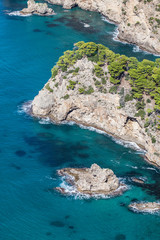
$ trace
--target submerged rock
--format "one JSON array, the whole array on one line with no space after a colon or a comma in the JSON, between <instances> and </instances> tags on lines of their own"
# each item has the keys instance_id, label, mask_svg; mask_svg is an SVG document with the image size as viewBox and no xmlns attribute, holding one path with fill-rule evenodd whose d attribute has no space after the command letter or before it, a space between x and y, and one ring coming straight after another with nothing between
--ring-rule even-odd
<instances>
[{"instance_id":1,"label":"submerged rock","mask_svg":"<svg viewBox=\"0 0 160 240\"><path fill-rule=\"evenodd\" d=\"M160 211L160 203L158 202L141 202L139 203L132 203L129 205L129 209L133 211L140 212L153 213L159 211Z\"/></svg>"},{"instance_id":2,"label":"submerged rock","mask_svg":"<svg viewBox=\"0 0 160 240\"><path fill-rule=\"evenodd\" d=\"M20 12L21 14L25 15L29 14L42 15L42 16L47 15L45 16L53 15L55 14L53 10L54 9L49 8L47 4L45 3L37 3L33 0L28 0L27 4L27 8L22 9Z\"/></svg>"},{"instance_id":3,"label":"submerged rock","mask_svg":"<svg viewBox=\"0 0 160 240\"><path fill-rule=\"evenodd\" d=\"M131 180L136 183L143 184L145 183L145 181L139 178L133 177L132 176Z\"/></svg>"},{"instance_id":4,"label":"submerged rock","mask_svg":"<svg viewBox=\"0 0 160 240\"><path fill-rule=\"evenodd\" d=\"M120 183L119 180L111 169L106 168L102 168L96 164L92 164L90 168L65 168L57 171L60 176L65 176L66 178L65 180L75 187L77 193L93 195L101 195L99 194L108 195L118 195L122 193L122 188L119 187L124 186L124 184ZM64 194L67 193L65 188L57 187L56 189L62 193Z\"/></svg>"}]
</instances>

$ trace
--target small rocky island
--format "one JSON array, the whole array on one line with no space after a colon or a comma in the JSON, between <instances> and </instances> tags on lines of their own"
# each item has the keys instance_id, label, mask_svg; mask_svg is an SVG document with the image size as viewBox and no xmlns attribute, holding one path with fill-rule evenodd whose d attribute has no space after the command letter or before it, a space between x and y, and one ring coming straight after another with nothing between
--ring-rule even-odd
<instances>
[{"instance_id":1,"label":"small rocky island","mask_svg":"<svg viewBox=\"0 0 160 240\"><path fill-rule=\"evenodd\" d=\"M96 164L92 164L90 168L66 168L59 170L58 171L58 175L63 176L64 176L66 181L70 184L75 187L75 191L76 193L85 194L92 196L100 195L115 196L122 194L122 193L126 188L124 184L120 182L118 178L116 176L111 169L106 168L102 168ZM68 193L65 188L59 187L55 188L63 194Z\"/></svg>"},{"instance_id":2,"label":"small rocky island","mask_svg":"<svg viewBox=\"0 0 160 240\"><path fill-rule=\"evenodd\" d=\"M129 209L136 212L153 213L160 211L160 203L158 202L142 202L140 203L132 203L129 205Z\"/></svg>"},{"instance_id":3,"label":"small rocky island","mask_svg":"<svg viewBox=\"0 0 160 240\"><path fill-rule=\"evenodd\" d=\"M28 0L27 4L27 8L22 9L20 12L22 15L34 14L35 15L47 16L54 15L55 13L53 9L48 7L49 6L45 3L37 3L33 0Z\"/></svg>"}]
</instances>

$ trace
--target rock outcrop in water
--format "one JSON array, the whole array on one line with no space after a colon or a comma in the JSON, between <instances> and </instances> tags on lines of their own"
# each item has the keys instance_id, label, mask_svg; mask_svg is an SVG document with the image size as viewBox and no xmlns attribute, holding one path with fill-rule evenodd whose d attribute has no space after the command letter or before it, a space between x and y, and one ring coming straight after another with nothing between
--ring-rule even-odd
<instances>
[{"instance_id":1,"label":"rock outcrop in water","mask_svg":"<svg viewBox=\"0 0 160 240\"><path fill-rule=\"evenodd\" d=\"M118 24L119 33L118 37L122 40L139 45L143 49L145 49L156 54L160 54L160 41L159 37L160 33L160 20L159 16L160 8L160 4L159 0L146 1L132 0L127 0L123 1L117 0L85 0L48 0L48 2L55 4L63 5L64 8L69 9L75 6L79 6L81 8L86 10L95 11L99 12L105 16L110 20Z\"/></svg>"},{"instance_id":2,"label":"rock outcrop in water","mask_svg":"<svg viewBox=\"0 0 160 240\"><path fill-rule=\"evenodd\" d=\"M49 8L47 4L45 3L37 3L33 0L28 0L27 4L27 8L22 9L20 12L20 13L24 15L31 14L39 15L44 16L54 15L55 14L53 10L54 9Z\"/></svg>"},{"instance_id":3,"label":"rock outcrop in water","mask_svg":"<svg viewBox=\"0 0 160 240\"><path fill-rule=\"evenodd\" d=\"M68 176L69 178L68 180L70 184L72 184L76 189L77 193L86 194L91 196L104 194L102 195L118 195L122 193L122 189L119 187L122 185L111 169L106 168L102 168L96 164L92 164L90 168L65 168L57 171L60 176L65 176L67 181ZM58 187L57 190L63 193L66 193L64 188Z\"/></svg>"},{"instance_id":4,"label":"rock outcrop in water","mask_svg":"<svg viewBox=\"0 0 160 240\"><path fill-rule=\"evenodd\" d=\"M145 60L141 64L134 58L129 58L117 55L102 45L97 45L93 43L87 43L79 42L73 51L66 51L64 55L59 60L57 64L52 70L52 76L32 102L32 112L34 116L43 117L48 117L52 120L58 123L65 121L73 121L79 124L90 126L100 129L113 136L124 140L128 142L134 142L141 147L146 150L146 156L152 163L160 166L160 144L159 131L160 127L159 118L159 95L157 94L158 86L151 77L153 71L153 77L158 76L154 73L160 69L153 66L159 63ZM149 80L146 74L148 70L150 71ZM147 90L150 85L150 91ZM151 65L154 69L151 70ZM154 89L151 91L151 86ZM146 86L144 83L146 80Z\"/></svg>"},{"instance_id":5,"label":"rock outcrop in water","mask_svg":"<svg viewBox=\"0 0 160 240\"><path fill-rule=\"evenodd\" d=\"M129 209L133 211L145 213L154 213L160 211L160 203L156 202L144 202L140 203L133 203L129 205Z\"/></svg>"}]
</instances>

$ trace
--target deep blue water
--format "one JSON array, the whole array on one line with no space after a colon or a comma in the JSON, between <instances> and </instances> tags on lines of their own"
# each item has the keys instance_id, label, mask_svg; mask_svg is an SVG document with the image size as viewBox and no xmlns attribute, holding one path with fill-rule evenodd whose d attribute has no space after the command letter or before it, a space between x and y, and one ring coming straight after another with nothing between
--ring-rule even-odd
<instances>
[{"instance_id":1,"label":"deep blue water","mask_svg":"<svg viewBox=\"0 0 160 240\"><path fill-rule=\"evenodd\" d=\"M154 167L146 163L141 156L134 151L117 144L110 137L75 126L45 124L26 115L21 109L23 103L33 98L43 86L50 76L50 70L64 51L72 48L73 44L79 40L100 42L116 52L136 57L141 60L145 58L155 60L153 55L142 52L134 53L132 45L113 41L113 34L116 26L101 20L101 16L97 13L83 11L77 8L66 12L60 7L54 6L57 16L47 17L32 16L28 17L9 16L5 14L4 10L14 11L25 7L25 1L15 0L1 0L0 5L0 122L0 197L0 240L46 240L50 239L65 240L156 240L160 240L160 215L137 214L129 211L127 205L134 200L158 200L160 196L159 188L160 184L159 171ZM56 174L56 170L63 167L88 167L95 162L101 166L113 169L118 177L125 177L130 189L121 196L115 198L98 200L92 199L85 200L62 196L52 189L59 185L61 181ZM147 184L142 187L132 183L128 180L133 176L147 178ZM84 23L90 24L90 28L84 28Z\"/></svg>"}]
</instances>

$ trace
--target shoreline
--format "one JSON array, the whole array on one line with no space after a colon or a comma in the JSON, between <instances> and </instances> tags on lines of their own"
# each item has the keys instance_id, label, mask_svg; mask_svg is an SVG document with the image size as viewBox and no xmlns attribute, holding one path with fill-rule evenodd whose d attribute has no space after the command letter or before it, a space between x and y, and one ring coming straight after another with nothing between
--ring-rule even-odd
<instances>
[{"instance_id":1,"label":"shoreline","mask_svg":"<svg viewBox=\"0 0 160 240\"><path fill-rule=\"evenodd\" d=\"M110 16L104 14L104 12L96 10L88 9L83 8L78 5L78 4L71 6L69 7L71 8L65 8L63 5L63 3L53 3L52 1L48 0L47 1L47 2L53 5L61 6L64 8L62 9L68 10L78 7L83 10L91 12L95 12L99 13L102 17L105 17L107 22L111 24L115 24L117 26L118 34L116 37L117 37L117 41L118 41L119 41L125 44L125 43L127 44L131 44L139 47L140 49L141 50L149 54L153 54L155 56L160 57L160 53L156 52L157 51L148 50L145 46L141 46L141 45L133 41L129 41L126 37L126 39L124 39L118 35L120 34L119 28L120 22L116 21L115 21L109 17ZM116 41L114 38L114 35L112 39Z\"/></svg>"},{"instance_id":2,"label":"shoreline","mask_svg":"<svg viewBox=\"0 0 160 240\"><path fill-rule=\"evenodd\" d=\"M103 13L99 11L90 10L81 8L82 7L77 6L73 6L71 9L74 8L78 7L83 10L85 11L96 12L100 14L101 16L101 20L103 21L109 22L107 23L113 24L118 28L116 29L117 33L113 32L113 39L114 41L118 41L124 44L130 44L134 46L139 48L139 49L147 54L151 54L155 56L156 57L160 57L160 53L153 51L149 50L146 48L142 46L135 42L131 41L130 41L127 39L123 39L123 37L119 36L120 34L119 27L119 23L115 21L110 19L109 16L108 16ZM29 17L27 16L37 15L31 13L25 14L21 13L21 10L17 11L9 12L6 12L7 15L12 16ZM71 10L66 8L65 9L62 4L53 4L51 1L47 0L48 3L52 5L62 6L62 8L64 8L64 10ZM53 14L48 15L46 14L37 14L40 16L52 16L57 14L55 13ZM106 19L104 20L102 19L103 16ZM115 33L115 37L114 35Z\"/></svg>"},{"instance_id":3,"label":"shoreline","mask_svg":"<svg viewBox=\"0 0 160 240\"><path fill-rule=\"evenodd\" d=\"M141 156L144 160L145 161L152 166L154 166L159 169L160 169L160 166L158 165L154 162L149 160L150 159L146 156L147 152L144 146L132 141L128 141L119 137L120 136L115 135L110 132L108 132L101 128L96 126L87 124L80 121L71 120L71 119L60 122L56 121L55 119L51 118L48 116L44 117L40 116L36 116L33 114L32 107L32 101L28 101L28 102L23 103L22 107L20 111L22 114L22 110L25 114L32 116L31 117L41 120L43 120L48 119L51 124L60 125L65 125L63 124L70 125L74 125L74 124L80 127L86 127L87 130L91 131L90 127L91 128L96 132L100 134L105 134L113 139L117 144L122 145L125 147L127 147L136 151L136 152L140 151L144 152L144 154L142 153L140 154ZM138 148L132 146L132 143L138 146ZM115 140L119 140L123 143L121 144L119 143ZM129 146L125 146L124 142L129 144Z\"/></svg>"}]
</instances>

